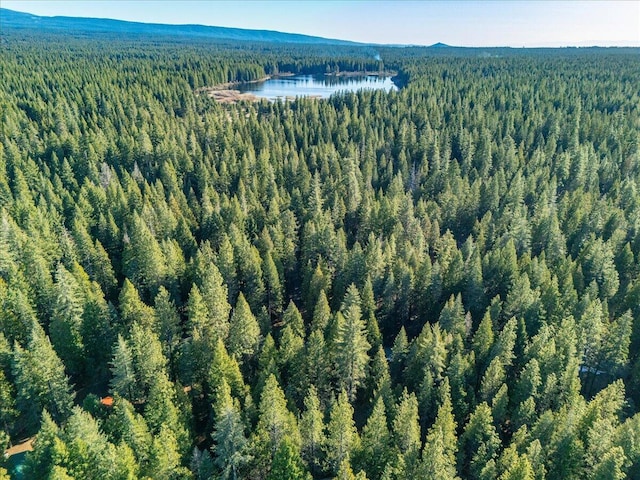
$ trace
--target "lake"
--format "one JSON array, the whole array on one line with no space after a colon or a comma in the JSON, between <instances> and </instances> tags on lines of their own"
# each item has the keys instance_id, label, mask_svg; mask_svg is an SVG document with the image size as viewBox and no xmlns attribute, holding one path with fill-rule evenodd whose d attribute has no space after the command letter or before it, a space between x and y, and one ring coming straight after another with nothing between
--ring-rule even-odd
<instances>
[{"instance_id":1,"label":"lake","mask_svg":"<svg viewBox=\"0 0 640 480\"><path fill-rule=\"evenodd\" d=\"M342 91L357 91L361 89L382 89L387 91L398 90L397 86L392 82L391 77L384 77L372 75L362 76L333 76L298 75L294 76L275 77L259 83L245 83L231 87L243 93L249 93L261 98L272 100L280 98L303 96L308 97L328 98L332 94Z\"/></svg>"}]
</instances>

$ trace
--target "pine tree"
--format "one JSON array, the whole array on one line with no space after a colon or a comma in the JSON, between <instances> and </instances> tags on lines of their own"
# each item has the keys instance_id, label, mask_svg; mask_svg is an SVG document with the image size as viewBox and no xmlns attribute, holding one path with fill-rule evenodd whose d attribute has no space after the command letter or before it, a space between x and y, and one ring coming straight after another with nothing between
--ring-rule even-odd
<instances>
[{"instance_id":1,"label":"pine tree","mask_svg":"<svg viewBox=\"0 0 640 480\"><path fill-rule=\"evenodd\" d=\"M38 326L33 329L27 350L16 344L14 348L14 355L13 372L17 392L16 406L22 415L28 429L32 429L38 424L41 413L45 409L51 412L52 418L59 422L66 420L70 414L74 396L65 373L63 364L55 352L48 338Z\"/></svg>"},{"instance_id":2,"label":"pine tree","mask_svg":"<svg viewBox=\"0 0 640 480\"><path fill-rule=\"evenodd\" d=\"M330 417L327 429L327 438L325 450L328 464L331 471L337 473L343 461L348 458L352 451L357 448L359 441L358 435L353 418L354 409L349 402L346 392L342 391L338 396L337 400L331 408Z\"/></svg>"},{"instance_id":3,"label":"pine tree","mask_svg":"<svg viewBox=\"0 0 640 480\"><path fill-rule=\"evenodd\" d=\"M79 376L84 370L82 329L83 319L84 301L80 287L72 275L61 264L56 271L56 288L57 294L50 326L51 342L70 373L75 377Z\"/></svg>"},{"instance_id":4,"label":"pine tree","mask_svg":"<svg viewBox=\"0 0 640 480\"><path fill-rule=\"evenodd\" d=\"M328 356L328 350L321 330L314 330L309 336L304 349L304 354L301 359L303 366L303 376L307 384L314 387L325 405L328 401L331 389L330 380L332 373L332 366L330 358Z\"/></svg>"},{"instance_id":5,"label":"pine tree","mask_svg":"<svg viewBox=\"0 0 640 480\"><path fill-rule=\"evenodd\" d=\"M83 286L85 301L83 312L83 321L81 334L84 348L85 372L91 373L85 376L89 385L104 385L108 379L109 373L109 363L112 353L110 349L104 347L114 344L117 337L116 316L114 307L107 302L100 286L94 282L89 283L88 277L83 275Z\"/></svg>"},{"instance_id":6,"label":"pine tree","mask_svg":"<svg viewBox=\"0 0 640 480\"><path fill-rule=\"evenodd\" d=\"M208 390L206 393L210 394L214 398L218 395L221 388L223 388L223 380L230 387L233 395L237 398L242 398L246 393L246 388L238 362L232 357L228 353L222 341L218 339L212 353L211 362L208 369L206 380L207 380Z\"/></svg>"},{"instance_id":7,"label":"pine tree","mask_svg":"<svg viewBox=\"0 0 640 480\"><path fill-rule=\"evenodd\" d=\"M151 431L155 435L159 435L163 429L167 429L167 434L170 432L176 450L180 456L190 450L191 444L188 432L182 422L182 415L176 405L176 397L175 386L169 380L164 372L160 372L151 386L149 392L146 404L144 410L144 417Z\"/></svg>"},{"instance_id":8,"label":"pine tree","mask_svg":"<svg viewBox=\"0 0 640 480\"><path fill-rule=\"evenodd\" d=\"M311 330L313 331L318 330L323 333L325 332L330 321L331 316L331 312L327 298L324 290L321 290L318 296L317 302L313 311L313 317L311 325Z\"/></svg>"},{"instance_id":9,"label":"pine tree","mask_svg":"<svg viewBox=\"0 0 640 480\"><path fill-rule=\"evenodd\" d=\"M278 271L273 259L271 252L267 251L264 256L263 265L263 270L265 289L267 311L271 319L275 318L282 312L283 298L283 290Z\"/></svg>"},{"instance_id":10,"label":"pine tree","mask_svg":"<svg viewBox=\"0 0 640 480\"><path fill-rule=\"evenodd\" d=\"M171 366L173 367L173 360L176 349L181 339L181 332L180 319L175 304L171 299L169 293L164 287L160 287L158 294L155 299L155 305L156 315L158 320L157 325L158 330L156 332L162 344L164 356L168 359Z\"/></svg>"},{"instance_id":11,"label":"pine tree","mask_svg":"<svg viewBox=\"0 0 640 480\"><path fill-rule=\"evenodd\" d=\"M326 272L327 268L320 260L311 274L310 272L310 277L308 281L308 285L306 289L305 304L308 311L312 311L319 302L321 292L326 292L330 291L331 285L331 276Z\"/></svg>"},{"instance_id":12,"label":"pine tree","mask_svg":"<svg viewBox=\"0 0 640 480\"><path fill-rule=\"evenodd\" d=\"M229 331L229 314L231 310L231 306L228 301L228 290L223 281L222 275L214 263L209 263L205 270L199 278L201 287L200 290L203 300L207 307L208 315L206 323L202 326L204 335L214 338L226 339Z\"/></svg>"},{"instance_id":13,"label":"pine tree","mask_svg":"<svg viewBox=\"0 0 640 480\"><path fill-rule=\"evenodd\" d=\"M367 479L366 475L362 471L355 475L352 468L350 464L349 457L346 457L341 463L337 472L336 476L336 480L365 480Z\"/></svg>"},{"instance_id":14,"label":"pine tree","mask_svg":"<svg viewBox=\"0 0 640 480\"><path fill-rule=\"evenodd\" d=\"M229 334L227 342L230 355L232 355L240 362L253 356L257 350L259 342L260 330L258 323L241 291L231 316Z\"/></svg>"},{"instance_id":15,"label":"pine tree","mask_svg":"<svg viewBox=\"0 0 640 480\"><path fill-rule=\"evenodd\" d=\"M257 379L254 395L260 395L268 378L272 375L277 379L280 378L280 373L278 363L278 351L275 345L273 338L270 333L266 336L262 345L260 353L258 357L258 381Z\"/></svg>"},{"instance_id":16,"label":"pine tree","mask_svg":"<svg viewBox=\"0 0 640 480\"><path fill-rule=\"evenodd\" d=\"M211 361L216 338L218 338L215 332L212 331L209 320L210 312L207 305L204 300L197 285L194 284L189 294L189 298L187 303L188 321L188 330L190 334L189 348L190 360L192 364L188 366L194 382L203 382L206 377L207 368Z\"/></svg>"},{"instance_id":17,"label":"pine tree","mask_svg":"<svg viewBox=\"0 0 640 480\"><path fill-rule=\"evenodd\" d=\"M64 427L63 437L67 450L67 458L61 462L72 478L104 478L110 475L122 478L130 478L136 476L137 466L128 447L118 449L111 443L100 429L98 422L89 414L78 407L75 407L72 415Z\"/></svg>"},{"instance_id":18,"label":"pine tree","mask_svg":"<svg viewBox=\"0 0 640 480\"><path fill-rule=\"evenodd\" d=\"M295 417L287 408L285 395L274 375L270 375L267 379L260 398L258 423L251 440L251 449L255 458L254 463L257 469L262 472L268 471L274 456L284 438L288 437L295 446L300 446L300 435Z\"/></svg>"},{"instance_id":19,"label":"pine tree","mask_svg":"<svg viewBox=\"0 0 640 480\"><path fill-rule=\"evenodd\" d=\"M124 325L124 331L135 323L148 328L156 329L156 319L153 309L142 301L135 286L127 279L125 279L119 296L119 308L121 319Z\"/></svg>"},{"instance_id":20,"label":"pine tree","mask_svg":"<svg viewBox=\"0 0 640 480\"><path fill-rule=\"evenodd\" d=\"M8 430L8 425L12 423L13 419L17 416L17 411L15 410L14 389L12 384L8 380L0 364L0 425L5 431ZM0 447L4 448L2 443L0 443ZM1 433L4 430L0 430Z\"/></svg>"},{"instance_id":21,"label":"pine tree","mask_svg":"<svg viewBox=\"0 0 640 480\"><path fill-rule=\"evenodd\" d=\"M390 369L393 378L398 378L404 371L409 350L409 344L405 328L401 327L400 331L395 338L391 351L391 356Z\"/></svg>"},{"instance_id":22,"label":"pine tree","mask_svg":"<svg viewBox=\"0 0 640 480\"><path fill-rule=\"evenodd\" d=\"M188 473L187 469L181 466L181 458L176 438L171 429L163 425L153 439L150 450L149 468L152 478L178 478L182 477Z\"/></svg>"},{"instance_id":23,"label":"pine tree","mask_svg":"<svg viewBox=\"0 0 640 480\"><path fill-rule=\"evenodd\" d=\"M459 334L464 339L467 335L467 323L465 316L464 308L462 304L461 295L452 296L447 302L441 312L438 321L443 330L454 335Z\"/></svg>"},{"instance_id":24,"label":"pine tree","mask_svg":"<svg viewBox=\"0 0 640 480\"><path fill-rule=\"evenodd\" d=\"M369 362L368 351L371 347L366 337L365 327L361 317L360 299L355 286L351 284L345 297L343 309L344 320L338 324L336 344L336 355L339 383L346 393L351 401L355 399L358 387L362 385L366 374L366 368Z\"/></svg>"},{"instance_id":25,"label":"pine tree","mask_svg":"<svg viewBox=\"0 0 640 480\"><path fill-rule=\"evenodd\" d=\"M320 406L320 402L315 388L312 384L304 401L304 409L300 421L300 432L302 440L301 454L303 459L308 466L312 474L317 474L320 470L323 458L323 451L326 440L324 419Z\"/></svg>"},{"instance_id":26,"label":"pine tree","mask_svg":"<svg viewBox=\"0 0 640 480\"><path fill-rule=\"evenodd\" d=\"M458 479L456 472L456 459L457 445L456 430L457 426L453 414L447 379L445 379L443 388L444 398L439 408L435 422L429 430L426 439L422 457L421 477L427 479L433 479L454 480Z\"/></svg>"},{"instance_id":27,"label":"pine tree","mask_svg":"<svg viewBox=\"0 0 640 480\"><path fill-rule=\"evenodd\" d=\"M250 456L245 450L247 440L244 434L244 428L237 403L233 401L228 384L223 380L214 408L217 413L214 431L212 435L214 442L213 450L215 457L215 462L221 472L221 478L234 480L238 479L242 467L250 460Z\"/></svg>"},{"instance_id":28,"label":"pine tree","mask_svg":"<svg viewBox=\"0 0 640 480\"><path fill-rule=\"evenodd\" d=\"M156 295L160 286L165 280L167 272L167 267L165 258L158 242L145 222L138 214L134 213L131 219L124 242L123 259L123 272L143 293L147 299L152 298Z\"/></svg>"},{"instance_id":29,"label":"pine tree","mask_svg":"<svg viewBox=\"0 0 640 480\"><path fill-rule=\"evenodd\" d=\"M398 450L403 457L405 475L410 476L418 475L418 463L421 444L421 435L418 410L418 402L414 393L409 394L405 389L396 408L395 415L392 424L392 429L394 442Z\"/></svg>"},{"instance_id":30,"label":"pine tree","mask_svg":"<svg viewBox=\"0 0 640 480\"><path fill-rule=\"evenodd\" d=\"M279 445L274 457L267 480L311 480L310 475L304 470L300 456L294 445L289 438L285 437Z\"/></svg>"},{"instance_id":31,"label":"pine tree","mask_svg":"<svg viewBox=\"0 0 640 480\"><path fill-rule=\"evenodd\" d=\"M295 335L301 338L305 338L305 329L303 320L299 310L292 299L288 305L282 317L282 322L284 327L290 327Z\"/></svg>"},{"instance_id":32,"label":"pine tree","mask_svg":"<svg viewBox=\"0 0 640 480\"><path fill-rule=\"evenodd\" d=\"M359 447L357 454L352 455L354 459L353 463L358 466L367 473L367 477L374 479L380 478L391 459L391 436L388 428L384 402L381 397L377 397L373 409L362 431L360 449Z\"/></svg>"},{"instance_id":33,"label":"pine tree","mask_svg":"<svg viewBox=\"0 0 640 480\"><path fill-rule=\"evenodd\" d=\"M152 436L145 420L140 414L136 413L132 404L125 399L115 395L112 413L104 424L104 429L113 443L119 443L126 444L132 451L140 468L140 476L151 475L148 471L150 450L152 442Z\"/></svg>"},{"instance_id":34,"label":"pine tree","mask_svg":"<svg viewBox=\"0 0 640 480\"><path fill-rule=\"evenodd\" d=\"M489 364L489 354L493 345L494 339L493 328L493 324L490 313L487 311L483 317L475 333L473 334L472 347L475 354L477 369L477 375L479 376Z\"/></svg>"},{"instance_id":35,"label":"pine tree","mask_svg":"<svg viewBox=\"0 0 640 480\"><path fill-rule=\"evenodd\" d=\"M37 480L49 478L57 459L66 455L66 447L63 441L59 437L60 433L58 425L54 421L46 410L42 414L42 422L38 437L38 442L35 444L33 452L29 454L26 458L24 471L27 478L32 478Z\"/></svg>"},{"instance_id":36,"label":"pine tree","mask_svg":"<svg viewBox=\"0 0 640 480\"><path fill-rule=\"evenodd\" d=\"M493 425L493 420L490 407L485 403L480 403L471 415L462 435L459 440L459 444L460 448L458 458L459 471L463 474L472 479L479 479L484 478L481 474L483 469L487 467L490 463L494 461L500 441Z\"/></svg>"},{"instance_id":37,"label":"pine tree","mask_svg":"<svg viewBox=\"0 0 640 480\"><path fill-rule=\"evenodd\" d=\"M110 382L110 388L112 392L130 401L138 400L140 396L139 387L136 383L136 378L135 374L132 354L129 346L122 336L118 336L118 340L114 348L113 359L111 363L111 368L112 378Z\"/></svg>"},{"instance_id":38,"label":"pine tree","mask_svg":"<svg viewBox=\"0 0 640 480\"><path fill-rule=\"evenodd\" d=\"M535 480L533 468L526 454L524 455L519 455L517 451L517 447L516 443L518 442L517 432L514 440L510 446L503 451L498 462L503 472L499 477L499 480Z\"/></svg>"},{"instance_id":39,"label":"pine tree","mask_svg":"<svg viewBox=\"0 0 640 480\"><path fill-rule=\"evenodd\" d=\"M233 301L236 297L238 293L238 283L234 256L233 247L230 242L228 235L224 234L222 238L216 259L216 264L223 279L224 284L228 287L227 300L229 302Z\"/></svg>"},{"instance_id":40,"label":"pine tree","mask_svg":"<svg viewBox=\"0 0 640 480\"><path fill-rule=\"evenodd\" d=\"M147 398L152 387L161 375L166 377L166 359L162 353L162 347L155 333L149 329L141 326L136 323L132 326L130 336L128 343L131 353L135 377L137 386L142 399Z\"/></svg>"}]
</instances>

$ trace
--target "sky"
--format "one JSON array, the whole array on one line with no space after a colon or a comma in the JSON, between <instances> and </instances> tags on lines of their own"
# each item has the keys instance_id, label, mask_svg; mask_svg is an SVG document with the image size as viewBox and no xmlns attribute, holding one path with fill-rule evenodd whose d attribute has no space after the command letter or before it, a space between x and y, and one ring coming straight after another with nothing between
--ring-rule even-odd
<instances>
[{"instance_id":1,"label":"sky","mask_svg":"<svg viewBox=\"0 0 640 480\"><path fill-rule=\"evenodd\" d=\"M4 8L46 16L56 15L118 19L151 23L194 24L273 30L372 43L429 45L439 42L459 46L553 47L567 46L640 46L640 0L586 0L554 1L546 0L386 1L382 0L266 1L186 1L170 0L122 1L80 0L66 1L2 0L0 5Z\"/></svg>"}]
</instances>

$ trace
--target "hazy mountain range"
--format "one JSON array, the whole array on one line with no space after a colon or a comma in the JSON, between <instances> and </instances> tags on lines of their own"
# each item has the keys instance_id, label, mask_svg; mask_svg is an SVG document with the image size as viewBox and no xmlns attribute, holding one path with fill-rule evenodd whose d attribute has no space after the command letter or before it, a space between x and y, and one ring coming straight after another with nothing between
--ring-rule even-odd
<instances>
[{"instance_id":1,"label":"hazy mountain range","mask_svg":"<svg viewBox=\"0 0 640 480\"><path fill-rule=\"evenodd\" d=\"M49 17L36 15L0 8L0 30L11 29L37 29L43 31L59 32L60 30L77 33L99 33L128 34L149 36L194 37L203 39L306 44L316 44L353 46L365 44L357 42L266 30L254 30L213 26L193 25L177 25L145 23L108 19L58 16Z\"/></svg>"},{"instance_id":2,"label":"hazy mountain range","mask_svg":"<svg viewBox=\"0 0 640 480\"><path fill-rule=\"evenodd\" d=\"M182 25L147 23L110 19L60 16L41 16L0 8L0 34L11 31L37 31L42 33L67 34L83 36L104 35L116 35L122 37L148 37L170 39L193 39L217 41L239 41L286 44L320 45L358 47L414 47L424 53L423 48L427 47L430 55L479 55L490 56L528 52L539 50L539 48L516 49L509 47L461 47L448 45L440 42L430 46L410 45L371 44L292 33L287 33L269 30L259 30L190 24ZM640 49L632 47L588 47L594 50L605 48L609 51L639 53ZM545 49L565 52L585 50L586 46L578 48L559 48Z\"/></svg>"}]
</instances>

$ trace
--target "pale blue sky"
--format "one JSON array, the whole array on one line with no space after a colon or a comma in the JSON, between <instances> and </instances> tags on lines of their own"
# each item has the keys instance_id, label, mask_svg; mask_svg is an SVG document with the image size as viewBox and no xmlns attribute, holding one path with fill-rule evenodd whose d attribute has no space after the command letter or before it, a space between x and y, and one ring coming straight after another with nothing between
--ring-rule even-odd
<instances>
[{"instance_id":1,"label":"pale blue sky","mask_svg":"<svg viewBox=\"0 0 640 480\"><path fill-rule=\"evenodd\" d=\"M523 0L501 1L336 1L169 1L57 1L1 0L1 7L37 14L112 18L144 22L182 24L197 24L283 31L365 42L427 45L439 42L463 46L501 46L526 47L544 46L629 45L640 46L640 0L606 1L527 1Z\"/></svg>"}]
</instances>

